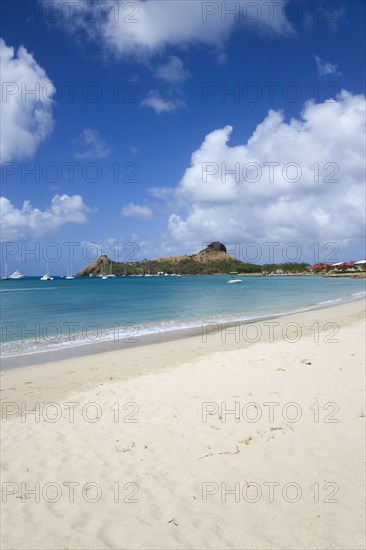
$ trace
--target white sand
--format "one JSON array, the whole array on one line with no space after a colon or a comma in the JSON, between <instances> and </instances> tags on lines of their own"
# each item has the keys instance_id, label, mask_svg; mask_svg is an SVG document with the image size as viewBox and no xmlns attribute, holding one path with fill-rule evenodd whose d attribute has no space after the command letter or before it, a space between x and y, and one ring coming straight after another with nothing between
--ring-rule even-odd
<instances>
[{"instance_id":1,"label":"white sand","mask_svg":"<svg viewBox=\"0 0 366 550\"><path fill-rule=\"evenodd\" d=\"M364 473L365 395L364 302L358 302L281 319L275 330L276 342L268 342L268 327L262 327L262 336L256 344L235 343L228 333L225 345L218 333L205 343L198 337L3 372L1 380L3 407L2 442L2 549L245 549L306 549L364 549ZM303 333L298 341L287 342L280 333L289 322L300 325ZM40 417L21 414L21 405L40 408ZM319 343L315 341L313 323L320 323ZM201 420L204 401L212 414ZM75 482L74 499L70 499L70 483ZM72 423L69 402L76 403ZM236 407L240 417L224 412ZM294 324L286 333L295 340ZM332 336L333 326L326 323L336 323L340 329ZM38 484L39 495L28 492ZM225 487L238 493L225 496ZM270 402L275 409L270 419ZM97 411L101 417L92 423ZM270 484L274 492L270 499Z\"/></svg>"}]
</instances>

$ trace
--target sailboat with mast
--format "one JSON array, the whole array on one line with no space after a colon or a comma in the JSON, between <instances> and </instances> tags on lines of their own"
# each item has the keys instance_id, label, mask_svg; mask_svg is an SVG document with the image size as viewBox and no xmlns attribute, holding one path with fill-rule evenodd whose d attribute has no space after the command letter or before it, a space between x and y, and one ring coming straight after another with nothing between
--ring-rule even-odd
<instances>
[{"instance_id":1,"label":"sailboat with mast","mask_svg":"<svg viewBox=\"0 0 366 550\"><path fill-rule=\"evenodd\" d=\"M4 276L1 277L0 280L10 280L10 278L7 273L7 264L5 261L4 268Z\"/></svg>"},{"instance_id":2,"label":"sailboat with mast","mask_svg":"<svg viewBox=\"0 0 366 550\"><path fill-rule=\"evenodd\" d=\"M107 278L114 278L117 276L113 274L112 271L112 259L109 264L109 275L108 273Z\"/></svg>"},{"instance_id":3,"label":"sailboat with mast","mask_svg":"<svg viewBox=\"0 0 366 550\"><path fill-rule=\"evenodd\" d=\"M75 278L72 274L71 263L70 261L68 265L67 276L66 274L65 279L70 280L75 279Z\"/></svg>"},{"instance_id":4,"label":"sailboat with mast","mask_svg":"<svg viewBox=\"0 0 366 550\"><path fill-rule=\"evenodd\" d=\"M106 267L105 260L103 263L102 272L98 275L103 279L101 280L106 280L108 278L108 274L107 276L105 268Z\"/></svg>"},{"instance_id":5,"label":"sailboat with mast","mask_svg":"<svg viewBox=\"0 0 366 550\"><path fill-rule=\"evenodd\" d=\"M103 265L103 271L101 275L101 277L104 281L105 280L109 278L114 278L117 276L112 273L112 260L110 260L109 263L109 272L107 275L106 271L105 266L106 268L106 264Z\"/></svg>"},{"instance_id":6,"label":"sailboat with mast","mask_svg":"<svg viewBox=\"0 0 366 550\"><path fill-rule=\"evenodd\" d=\"M48 261L46 262L46 266L47 272L39 279L43 281L48 281L53 280L53 278L49 273L49 268Z\"/></svg>"}]
</instances>

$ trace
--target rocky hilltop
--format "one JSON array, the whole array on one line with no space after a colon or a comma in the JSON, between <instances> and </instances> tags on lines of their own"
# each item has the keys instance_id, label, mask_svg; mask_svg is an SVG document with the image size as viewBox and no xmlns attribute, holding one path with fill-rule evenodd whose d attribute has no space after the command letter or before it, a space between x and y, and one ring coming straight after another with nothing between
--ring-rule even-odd
<instances>
[{"instance_id":1,"label":"rocky hilltop","mask_svg":"<svg viewBox=\"0 0 366 550\"><path fill-rule=\"evenodd\" d=\"M99 258L81 270L77 274L77 276L95 276L108 271L111 263L113 264L112 260L106 255L101 255Z\"/></svg>"},{"instance_id":2,"label":"rocky hilltop","mask_svg":"<svg viewBox=\"0 0 366 550\"><path fill-rule=\"evenodd\" d=\"M205 248L201 251L195 254L188 256L171 256L158 258L154 261L163 262L167 262L178 263L187 259L188 258L196 262L208 262L220 260L234 260L233 256L227 253L227 249L223 243L216 241L211 243Z\"/></svg>"},{"instance_id":3,"label":"rocky hilltop","mask_svg":"<svg viewBox=\"0 0 366 550\"><path fill-rule=\"evenodd\" d=\"M222 260L234 260L234 257L227 253L227 249L226 249L225 245L217 241L208 245L205 249L198 253L193 256L194 261L204 262Z\"/></svg>"}]
</instances>

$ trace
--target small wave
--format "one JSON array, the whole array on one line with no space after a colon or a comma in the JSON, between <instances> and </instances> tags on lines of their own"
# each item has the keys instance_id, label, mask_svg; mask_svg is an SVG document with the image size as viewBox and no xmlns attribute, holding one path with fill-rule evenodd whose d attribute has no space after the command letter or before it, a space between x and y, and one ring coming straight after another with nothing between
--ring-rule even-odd
<instances>
[{"instance_id":1,"label":"small wave","mask_svg":"<svg viewBox=\"0 0 366 550\"><path fill-rule=\"evenodd\" d=\"M337 299L330 300L319 302L318 306L319 305L321 305L333 303L343 301L345 300L343 298L339 298Z\"/></svg>"},{"instance_id":2,"label":"small wave","mask_svg":"<svg viewBox=\"0 0 366 550\"><path fill-rule=\"evenodd\" d=\"M45 288L26 288L8 289L0 289L0 292L12 292L31 291L44 291L58 289L58 287L49 287Z\"/></svg>"}]
</instances>

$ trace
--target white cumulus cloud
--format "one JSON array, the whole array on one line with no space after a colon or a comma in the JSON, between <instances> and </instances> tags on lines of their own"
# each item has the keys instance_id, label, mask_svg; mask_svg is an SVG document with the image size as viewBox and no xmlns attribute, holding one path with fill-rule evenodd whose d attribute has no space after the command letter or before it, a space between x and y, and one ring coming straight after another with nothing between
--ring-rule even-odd
<instances>
[{"instance_id":1,"label":"white cumulus cloud","mask_svg":"<svg viewBox=\"0 0 366 550\"><path fill-rule=\"evenodd\" d=\"M147 189L148 193L152 195L153 197L161 200L165 200L166 199L172 195L174 191L174 189L167 187L161 187L155 186L157 187L152 187Z\"/></svg>"},{"instance_id":2,"label":"white cumulus cloud","mask_svg":"<svg viewBox=\"0 0 366 550\"><path fill-rule=\"evenodd\" d=\"M54 122L52 116L52 98L56 91L55 87L48 77L44 69L38 65L32 54L22 45L15 54L14 48L8 46L0 37L1 82L2 92L2 100L0 106L0 158L2 163L30 157L34 154L41 142L45 140L52 131Z\"/></svg>"},{"instance_id":3,"label":"white cumulus cloud","mask_svg":"<svg viewBox=\"0 0 366 550\"><path fill-rule=\"evenodd\" d=\"M70 224L84 224L88 223L87 213L92 210L84 204L83 199L80 195L75 195L71 196L64 194L54 196L49 207L43 211L32 206L28 200L24 202L22 208L18 209L5 197L0 197L1 227L1 238L2 242L9 242L20 241L32 238L38 238L42 239L52 237L63 225Z\"/></svg>"},{"instance_id":4,"label":"white cumulus cloud","mask_svg":"<svg viewBox=\"0 0 366 550\"><path fill-rule=\"evenodd\" d=\"M338 66L337 64L333 64L329 62L324 60L317 56L314 56L319 76L330 76L332 75L337 76L341 76L341 74L338 70Z\"/></svg>"},{"instance_id":5,"label":"white cumulus cloud","mask_svg":"<svg viewBox=\"0 0 366 550\"><path fill-rule=\"evenodd\" d=\"M82 152L78 152L74 155L77 159L96 158L104 158L109 156L110 152L109 148L102 138L100 134L97 130L86 128L78 138L77 141L82 147L84 149Z\"/></svg>"},{"instance_id":6,"label":"white cumulus cloud","mask_svg":"<svg viewBox=\"0 0 366 550\"><path fill-rule=\"evenodd\" d=\"M121 214L125 217L131 217L144 220L151 220L153 217L153 212L151 208L147 206L136 204L131 202L127 205L123 207Z\"/></svg>"},{"instance_id":7,"label":"white cumulus cloud","mask_svg":"<svg viewBox=\"0 0 366 550\"><path fill-rule=\"evenodd\" d=\"M63 0L55 0L64 17L60 18L71 31L77 28L83 29L91 39L98 41L118 55L132 55L139 59L146 58L171 46L185 47L191 44L203 44L214 48L221 47L236 25L255 30L269 30L278 34L285 34L293 32L290 22L286 18L283 9L287 0L282 0L272 3L267 0L226 0L226 2L208 2L201 0L188 1L184 0L114 0L96 0L91 7L89 0L74 0L72 8L72 16L67 2ZM45 4L49 0L42 0Z\"/></svg>"},{"instance_id":8,"label":"white cumulus cloud","mask_svg":"<svg viewBox=\"0 0 366 550\"><path fill-rule=\"evenodd\" d=\"M152 90L142 102L141 100L140 106L145 107L150 107L158 114L166 112L172 112L180 108L185 106L184 100L176 99L164 99L161 95L157 90Z\"/></svg>"},{"instance_id":9,"label":"white cumulus cloud","mask_svg":"<svg viewBox=\"0 0 366 550\"><path fill-rule=\"evenodd\" d=\"M167 63L159 65L156 70L156 76L159 78L164 80L172 85L181 83L182 82L189 78L190 74L188 70L185 69L182 61L179 57L175 56L170 56Z\"/></svg>"},{"instance_id":10,"label":"white cumulus cloud","mask_svg":"<svg viewBox=\"0 0 366 550\"><path fill-rule=\"evenodd\" d=\"M171 236L178 242L191 245L206 241L219 240L231 243L239 241L292 241L303 242L307 239L334 241L362 238L364 234L365 214L364 206L365 96L342 91L336 100L330 100L320 104L309 102L305 105L301 118L286 122L282 112L271 111L257 127L246 144L230 146L231 126L215 130L207 135L199 149L193 153L190 166L186 170L176 190L176 197L186 205L182 212L176 211L170 215L168 227Z\"/></svg>"}]
</instances>

